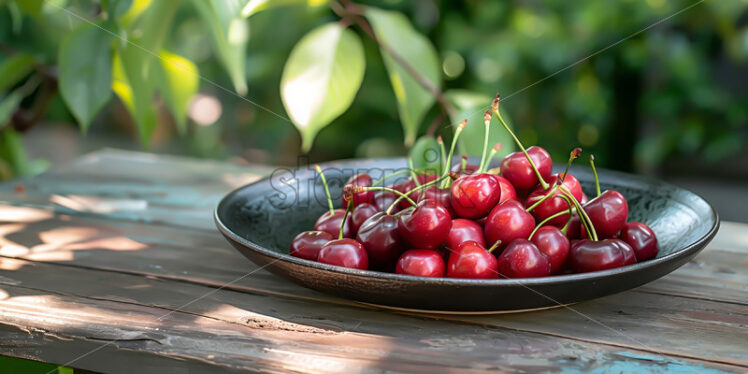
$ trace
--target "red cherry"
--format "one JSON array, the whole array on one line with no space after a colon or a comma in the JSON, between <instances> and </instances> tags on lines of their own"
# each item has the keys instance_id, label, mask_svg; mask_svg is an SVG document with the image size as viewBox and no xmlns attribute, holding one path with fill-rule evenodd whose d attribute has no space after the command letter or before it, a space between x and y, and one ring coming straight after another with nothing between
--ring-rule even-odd
<instances>
[{"instance_id":1,"label":"red cherry","mask_svg":"<svg viewBox=\"0 0 748 374\"><path fill-rule=\"evenodd\" d=\"M500 197L498 204L508 200L517 200L518 198L517 193L513 185L505 178L501 176L495 176L499 183L501 192Z\"/></svg>"},{"instance_id":2,"label":"red cherry","mask_svg":"<svg viewBox=\"0 0 748 374\"><path fill-rule=\"evenodd\" d=\"M593 241L584 239L572 242L569 258L571 267L578 272L586 272L597 271L621 267L628 264L632 264L636 262L634 251L630 246L621 240L617 239L606 239L598 241Z\"/></svg>"},{"instance_id":3,"label":"red cherry","mask_svg":"<svg viewBox=\"0 0 748 374\"><path fill-rule=\"evenodd\" d=\"M427 277L443 277L445 273L445 263L440 253L434 250L418 249L412 249L403 253L397 262L395 273L400 274Z\"/></svg>"},{"instance_id":4,"label":"red cherry","mask_svg":"<svg viewBox=\"0 0 748 374\"><path fill-rule=\"evenodd\" d=\"M452 220L452 225L445 243L446 247L451 249L455 249L464 242L469 241L474 241L482 246L486 245L482 226L474 221L468 219L458 218Z\"/></svg>"},{"instance_id":5,"label":"red cherry","mask_svg":"<svg viewBox=\"0 0 748 374\"><path fill-rule=\"evenodd\" d=\"M449 188L443 189L439 188L436 186L432 186L422 190L418 198L417 202L420 202L424 200L428 199L445 208L450 214L450 216L455 217L456 215L452 207L451 202L451 191Z\"/></svg>"},{"instance_id":6,"label":"red cherry","mask_svg":"<svg viewBox=\"0 0 748 374\"><path fill-rule=\"evenodd\" d=\"M305 231L297 235L293 240L290 247L290 255L304 259L316 261L320 250L326 244L335 238L330 233L319 231Z\"/></svg>"},{"instance_id":7,"label":"red cherry","mask_svg":"<svg viewBox=\"0 0 748 374\"><path fill-rule=\"evenodd\" d=\"M355 233L357 233L362 224L369 218L381 210L369 203L361 203L355 207L351 213L351 230Z\"/></svg>"},{"instance_id":8,"label":"red cherry","mask_svg":"<svg viewBox=\"0 0 748 374\"><path fill-rule=\"evenodd\" d=\"M551 274L551 264L545 255L540 251L536 245L525 239L517 239L510 243L498 258L498 270L501 275L508 278L527 278L547 276Z\"/></svg>"},{"instance_id":9,"label":"red cherry","mask_svg":"<svg viewBox=\"0 0 748 374\"><path fill-rule=\"evenodd\" d=\"M518 190L528 190L534 188L539 182L536 174L532 168L530 163L522 152L513 152L505 157L502 161L501 166L501 174ZM533 162L544 179L550 175L552 171L552 161L549 153L541 147L536 146L532 146L526 149L526 150Z\"/></svg>"},{"instance_id":10,"label":"red cherry","mask_svg":"<svg viewBox=\"0 0 748 374\"><path fill-rule=\"evenodd\" d=\"M566 236L569 240L579 239L582 238L581 233L581 222L579 217L575 211L572 218L567 227Z\"/></svg>"},{"instance_id":11,"label":"red cherry","mask_svg":"<svg viewBox=\"0 0 748 374\"><path fill-rule=\"evenodd\" d=\"M380 211L384 211L388 209L391 204L398 198L398 195L390 191L381 190L375 192L374 197L374 204ZM397 205L391 213L397 212L399 210ZM392 186L390 187L397 190L396 186Z\"/></svg>"},{"instance_id":12,"label":"red cherry","mask_svg":"<svg viewBox=\"0 0 748 374\"><path fill-rule=\"evenodd\" d=\"M452 207L459 217L470 218L478 218L484 216L489 213L494 206L499 202L501 190L499 182L495 175L483 173L460 177L453 182L451 190L452 194L451 203Z\"/></svg>"},{"instance_id":13,"label":"red cherry","mask_svg":"<svg viewBox=\"0 0 748 374\"><path fill-rule=\"evenodd\" d=\"M461 176L464 175L471 175L475 173L478 169L479 165L472 164L466 163L464 171L461 162L458 163L454 164L450 170L452 172L457 174Z\"/></svg>"},{"instance_id":14,"label":"red cherry","mask_svg":"<svg viewBox=\"0 0 748 374\"><path fill-rule=\"evenodd\" d=\"M407 180L407 181L400 185L395 189L405 194L410 198L414 200L418 199L418 192L411 191L417 187L412 177ZM417 175L417 179L420 185L430 182L438 178L438 176L434 174L420 174L422 175ZM399 208L402 210L407 208L412 205L406 200L402 199L399 204Z\"/></svg>"},{"instance_id":15,"label":"red cherry","mask_svg":"<svg viewBox=\"0 0 748 374\"><path fill-rule=\"evenodd\" d=\"M588 195L583 192L582 194L582 198L579 200L580 204L584 205L585 204L590 200L588 196Z\"/></svg>"},{"instance_id":16,"label":"red cherry","mask_svg":"<svg viewBox=\"0 0 748 374\"><path fill-rule=\"evenodd\" d=\"M537 205L531 212L535 219L540 222L553 215L562 211L569 209L569 205L562 197L557 197L563 193L557 188L553 193L553 197L547 198ZM567 173L562 184L567 189L571 192L574 197L578 201L582 198L583 194L581 186L576 178L572 175ZM550 190L545 190L539 185L529 194L525 204L528 208L546 196ZM569 214L565 214L550 220L546 223L554 226L561 227L569 220ZM552 188L558 185L560 174L555 174L546 179Z\"/></svg>"},{"instance_id":17,"label":"red cherry","mask_svg":"<svg viewBox=\"0 0 748 374\"><path fill-rule=\"evenodd\" d=\"M542 226L536 231L531 240L537 247L547 258L551 266L550 270L551 274L557 273L563 269L568 257L570 249L570 243L568 238L555 226Z\"/></svg>"},{"instance_id":18,"label":"red cherry","mask_svg":"<svg viewBox=\"0 0 748 374\"><path fill-rule=\"evenodd\" d=\"M413 247L425 249L434 249L443 243L446 239L449 233L451 226L451 217L446 209L432 201L427 199L420 202L415 209L402 212L399 216L400 223L399 228L400 235Z\"/></svg>"},{"instance_id":19,"label":"red cherry","mask_svg":"<svg viewBox=\"0 0 748 374\"><path fill-rule=\"evenodd\" d=\"M318 256L318 262L333 265L364 270L368 269L369 262L367 253L362 244L350 238L332 240L324 245L321 249Z\"/></svg>"},{"instance_id":20,"label":"red cherry","mask_svg":"<svg viewBox=\"0 0 748 374\"><path fill-rule=\"evenodd\" d=\"M492 245L501 239L500 248L505 248L508 244L516 239L526 239L534 228L535 224L533 216L525 210L521 203L515 200L508 200L496 206L488 216L484 228L485 236L488 244Z\"/></svg>"},{"instance_id":21,"label":"red cherry","mask_svg":"<svg viewBox=\"0 0 748 374\"><path fill-rule=\"evenodd\" d=\"M489 279L494 279L498 277L498 261L492 254L477 242L469 241L463 243L450 253L447 265L447 277L454 278Z\"/></svg>"},{"instance_id":22,"label":"red cherry","mask_svg":"<svg viewBox=\"0 0 748 374\"><path fill-rule=\"evenodd\" d=\"M625 224L620 233L620 238L629 245L631 246L635 253L638 262L644 261L656 257L658 250L657 239L655 234L649 226L639 222L630 222Z\"/></svg>"},{"instance_id":23,"label":"red cherry","mask_svg":"<svg viewBox=\"0 0 748 374\"><path fill-rule=\"evenodd\" d=\"M345 184L346 185L358 186L363 187L371 187L373 182L371 177L368 174L362 173L351 176ZM365 191L361 192L352 194L352 198L353 206L355 207L363 203L373 203L374 195L374 191ZM341 198L343 207L347 207L347 202L344 194Z\"/></svg>"},{"instance_id":24,"label":"red cherry","mask_svg":"<svg viewBox=\"0 0 748 374\"><path fill-rule=\"evenodd\" d=\"M591 200L583 207L590 219L599 238L611 238L616 236L626 222L628 215L628 206L625 198L618 192L614 190L607 190L597 197ZM582 226L582 237L586 239L587 235L585 229Z\"/></svg>"},{"instance_id":25,"label":"red cherry","mask_svg":"<svg viewBox=\"0 0 748 374\"><path fill-rule=\"evenodd\" d=\"M378 212L368 219L360 228L357 236L357 240L362 243L368 254L373 268L380 268L387 264L395 261L400 255L404 249L404 243L399 233L399 225L398 218L394 216L388 215L383 212Z\"/></svg>"},{"instance_id":26,"label":"red cherry","mask_svg":"<svg viewBox=\"0 0 748 374\"><path fill-rule=\"evenodd\" d=\"M335 209L332 214L328 211L321 215L314 225L314 230L327 232L337 238L339 234L342 220L345 215L345 209ZM354 235L351 226L351 217L349 216L346 220L343 231L343 236L346 238L352 238Z\"/></svg>"}]
</instances>

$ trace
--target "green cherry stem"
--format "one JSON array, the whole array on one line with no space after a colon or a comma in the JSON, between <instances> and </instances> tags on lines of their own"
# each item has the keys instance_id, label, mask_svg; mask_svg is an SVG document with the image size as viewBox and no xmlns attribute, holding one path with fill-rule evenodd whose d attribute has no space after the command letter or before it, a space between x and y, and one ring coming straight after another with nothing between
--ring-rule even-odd
<instances>
[{"instance_id":1,"label":"green cherry stem","mask_svg":"<svg viewBox=\"0 0 748 374\"><path fill-rule=\"evenodd\" d=\"M395 190L391 190L400 196L389 206L387 210L387 214L389 215L391 211L401 200L406 199L413 205L417 205L407 196L415 192L416 192L434 185L441 181L445 178L449 178L449 175L446 175L417 187L405 193Z\"/></svg>"},{"instance_id":2,"label":"green cherry stem","mask_svg":"<svg viewBox=\"0 0 748 374\"><path fill-rule=\"evenodd\" d=\"M543 202L548 199L552 197L554 193L559 187L559 185L555 185L554 187L549 190L547 194L527 208L525 211L530 212Z\"/></svg>"},{"instance_id":3,"label":"green cherry stem","mask_svg":"<svg viewBox=\"0 0 748 374\"><path fill-rule=\"evenodd\" d=\"M590 163L594 176L597 196L601 196L601 192L598 175L596 169L594 162L594 155L590 155Z\"/></svg>"},{"instance_id":4,"label":"green cherry stem","mask_svg":"<svg viewBox=\"0 0 748 374\"><path fill-rule=\"evenodd\" d=\"M533 230L530 234L527 240L531 240L534 235L539 228L543 226L548 222L553 219L568 213L570 214L571 210L567 211L568 210L563 210L561 211L556 213L548 217L540 222Z\"/></svg>"},{"instance_id":5,"label":"green cherry stem","mask_svg":"<svg viewBox=\"0 0 748 374\"><path fill-rule=\"evenodd\" d=\"M580 156L582 152L581 148L577 147L572 150L570 154L570 157L568 161L565 169L562 175L561 182L565 181L569 169L574 160Z\"/></svg>"},{"instance_id":6,"label":"green cherry stem","mask_svg":"<svg viewBox=\"0 0 748 374\"><path fill-rule=\"evenodd\" d=\"M341 222L338 239L343 239L343 235L345 223L352 209L353 203L352 205L352 200L348 200L348 202L347 207L342 220Z\"/></svg>"},{"instance_id":7,"label":"green cherry stem","mask_svg":"<svg viewBox=\"0 0 748 374\"><path fill-rule=\"evenodd\" d=\"M485 126L484 134L482 154L481 160L478 169L479 173L483 172L485 167L488 150L488 143L490 132L490 122L492 115L490 110L486 110L484 114L484 128Z\"/></svg>"},{"instance_id":8,"label":"green cherry stem","mask_svg":"<svg viewBox=\"0 0 748 374\"><path fill-rule=\"evenodd\" d=\"M492 112L496 115L499 121L504 128L512 137L517 145L523 153L527 159L535 173L543 189L546 190L550 187L548 184L542 177L534 162L529 155L524 147L514 133L506 123L500 114L498 106L500 98L498 93L492 104L491 108Z\"/></svg>"},{"instance_id":9,"label":"green cherry stem","mask_svg":"<svg viewBox=\"0 0 748 374\"><path fill-rule=\"evenodd\" d=\"M560 186L560 189L571 201L575 206L580 217L580 220L584 225L588 235L590 236L594 242L599 240L591 220L584 209L582 208L580 204L567 188L563 186Z\"/></svg>"},{"instance_id":10,"label":"green cherry stem","mask_svg":"<svg viewBox=\"0 0 748 374\"><path fill-rule=\"evenodd\" d=\"M560 231L564 234L566 234L568 227L570 223L573 218L573 213L576 212L576 208L566 196L562 194L558 195L565 200L569 207L568 212L569 213L569 217L566 223Z\"/></svg>"},{"instance_id":11,"label":"green cherry stem","mask_svg":"<svg viewBox=\"0 0 748 374\"><path fill-rule=\"evenodd\" d=\"M411 156L410 155L407 159L409 171L414 182L416 186L419 186L420 184L416 174L415 170L413 166L413 161Z\"/></svg>"},{"instance_id":12,"label":"green cherry stem","mask_svg":"<svg viewBox=\"0 0 748 374\"><path fill-rule=\"evenodd\" d=\"M500 142L493 146L487 158L486 163L484 166L484 169L480 172L486 172L491 161L501 149L504 145Z\"/></svg>"},{"instance_id":13,"label":"green cherry stem","mask_svg":"<svg viewBox=\"0 0 748 374\"><path fill-rule=\"evenodd\" d=\"M489 253L492 253L502 242L501 240L497 240L488 250Z\"/></svg>"},{"instance_id":14,"label":"green cherry stem","mask_svg":"<svg viewBox=\"0 0 748 374\"><path fill-rule=\"evenodd\" d=\"M334 209L331 197L326 179L319 165L315 164L314 167L318 174L319 174L323 184L326 195L329 208L330 214L334 214Z\"/></svg>"},{"instance_id":15,"label":"green cherry stem","mask_svg":"<svg viewBox=\"0 0 748 374\"><path fill-rule=\"evenodd\" d=\"M439 175L443 174L445 170L447 170L445 145L444 144L443 139L441 136L437 136L437 144L439 145L440 153L440 170Z\"/></svg>"},{"instance_id":16,"label":"green cherry stem","mask_svg":"<svg viewBox=\"0 0 748 374\"><path fill-rule=\"evenodd\" d=\"M443 172L442 177L447 176L450 168L451 168L451 163L457 141L457 140L467 124L467 120L463 119L458 126L456 130L450 146L450 150L447 157L446 167ZM442 185L442 188L445 188L447 185L447 180L445 180Z\"/></svg>"},{"instance_id":17,"label":"green cherry stem","mask_svg":"<svg viewBox=\"0 0 748 374\"><path fill-rule=\"evenodd\" d=\"M467 160L468 156L464 155L461 158L460 170L461 172L465 172L467 169Z\"/></svg>"},{"instance_id":18,"label":"green cherry stem","mask_svg":"<svg viewBox=\"0 0 748 374\"><path fill-rule=\"evenodd\" d=\"M398 171L385 175L381 178L376 180L372 183L372 186L377 186L382 183L388 178L404 174L408 174L412 171L409 169L404 169L406 170L402 170Z\"/></svg>"}]
</instances>

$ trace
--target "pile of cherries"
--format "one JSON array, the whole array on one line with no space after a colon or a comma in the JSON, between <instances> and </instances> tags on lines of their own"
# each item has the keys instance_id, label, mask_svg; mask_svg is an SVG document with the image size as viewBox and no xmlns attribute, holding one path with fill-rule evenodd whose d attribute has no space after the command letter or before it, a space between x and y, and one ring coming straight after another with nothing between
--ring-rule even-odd
<instances>
[{"instance_id":1,"label":"pile of cherries","mask_svg":"<svg viewBox=\"0 0 748 374\"><path fill-rule=\"evenodd\" d=\"M537 145L525 149L503 119L498 109L499 95L484 115L485 133L483 152L480 165L467 164L465 157L450 169L456 142L466 124L464 120L457 128L448 155L441 139L441 171L432 173L409 169L394 173L374 182L368 174L356 174L345 183L342 199L344 209L334 209L322 169L315 165L326 190L329 208L317 221L313 231L300 232L291 243L290 255L327 264L359 269L370 269L424 277L478 278L523 278L596 271L615 268L654 258L658 252L657 239L653 231L643 223L628 221L628 205L623 195L615 190L601 192L592 155L589 160L595 177L597 197L590 199L585 195L577 179L568 172L570 164L582 153L580 148L573 149L564 173L552 174L552 161L548 152ZM497 169L487 170L489 162L501 148L501 144L494 145L489 154L487 141L493 115L514 139L521 151L508 154ZM385 187L379 186L389 177L404 173L411 174L405 182Z\"/></svg>"}]
</instances>

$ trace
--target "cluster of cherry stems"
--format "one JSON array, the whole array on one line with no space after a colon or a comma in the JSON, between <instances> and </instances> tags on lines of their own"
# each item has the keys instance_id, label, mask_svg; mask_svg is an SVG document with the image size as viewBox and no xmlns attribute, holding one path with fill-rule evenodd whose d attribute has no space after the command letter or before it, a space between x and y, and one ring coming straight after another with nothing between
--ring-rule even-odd
<instances>
[{"instance_id":1,"label":"cluster of cherry stems","mask_svg":"<svg viewBox=\"0 0 748 374\"><path fill-rule=\"evenodd\" d=\"M595 178L597 196L591 200L584 194L577 179L568 172L570 164L582 153L578 147L572 151L565 172L552 175L552 161L548 152L537 145L525 149L504 121L498 109L499 95L484 116L485 132L483 152L480 165L467 164L466 157L450 168L456 142L466 125L466 120L458 126L448 154L441 139L441 173L425 173L411 169L397 173L409 173L410 177L403 183L380 187L392 174L374 182L367 173L354 175L345 184L342 199L344 209L334 209L325 178L320 168L315 165L325 187L330 210L317 219L313 231L302 232L291 242L290 255L342 267L385 271L414 276L485 279L500 278L523 278L596 271L615 268L654 258L658 251L656 235L648 226L638 222L628 222L628 204L623 195L616 190L607 190L601 193L593 156L589 159ZM509 154L502 160L500 168L487 170L489 162L502 147L499 143L488 152L488 136L493 115L514 139L521 151Z\"/></svg>"}]
</instances>

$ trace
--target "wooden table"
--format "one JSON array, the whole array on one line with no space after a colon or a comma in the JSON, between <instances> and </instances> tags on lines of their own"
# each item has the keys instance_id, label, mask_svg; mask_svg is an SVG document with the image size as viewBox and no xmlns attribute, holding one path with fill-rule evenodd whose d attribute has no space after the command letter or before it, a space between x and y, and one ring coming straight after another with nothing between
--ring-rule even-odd
<instances>
[{"instance_id":1,"label":"wooden table","mask_svg":"<svg viewBox=\"0 0 748 374\"><path fill-rule=\"evenodd\" d=\"M661 372L748 372L748 225L724 222L716 239L693 261L664 278L634 290L564 308L530 313L482 316L416 315L379 310L300 287L260 270L227 244L213 226L212 209L226 192L268 173L269 169L138 153L106 150L83 157L71 165L28 180L0 184L0 354L43 361L96 371L129 373L202 372L439 372L532 371Z\"/></svg>"}]
</instances>

